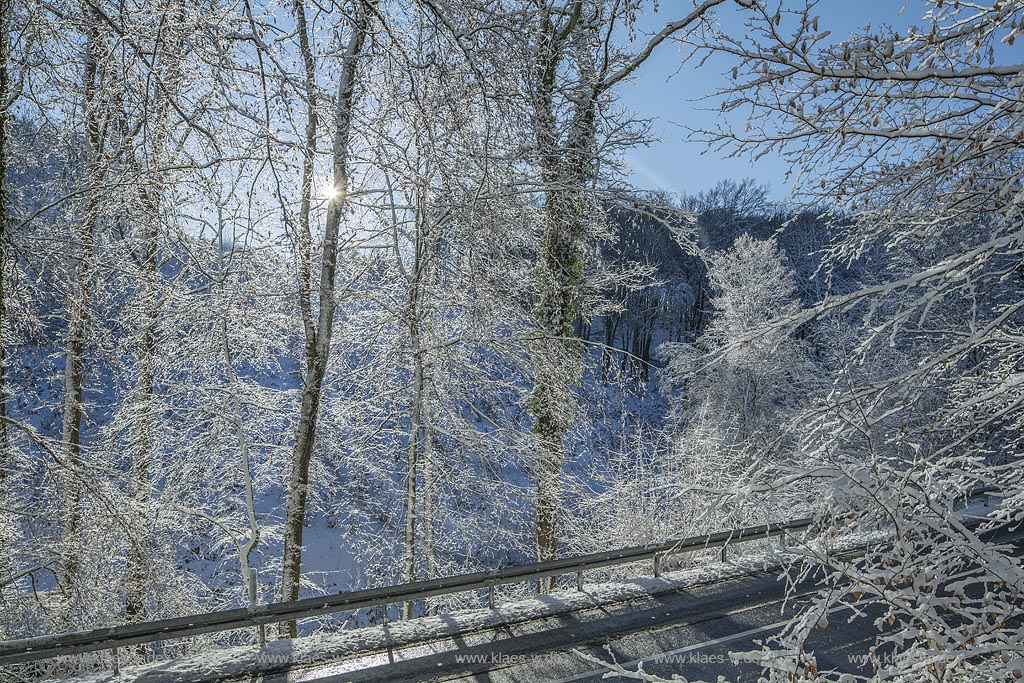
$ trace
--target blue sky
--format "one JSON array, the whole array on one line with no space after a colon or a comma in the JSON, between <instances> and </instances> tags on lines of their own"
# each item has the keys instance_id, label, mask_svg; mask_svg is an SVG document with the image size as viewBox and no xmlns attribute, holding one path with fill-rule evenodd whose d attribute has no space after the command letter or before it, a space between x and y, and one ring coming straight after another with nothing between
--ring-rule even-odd
<instances>
[{"instance_id":1,"label":"blue sky","mask_svg":"<svg viewBox=\"0 0 1024 683\"><path fill-rule=\"evenodd\" d=\"M633 171L631 183L644 188L659 188L681 193L708 189L721 179L751 177L769 184L773 198L783 200L789 195L790 189L785 180L786 165L776 156L765 156L753 164L746 158L727 158L708 150L704 143L687 140L686 125L696 128L712 127L719 113L706 111L713 104L697 101L729 82L726 75L732 64L720 58L700 69L687 66L680 70L680 54L674 45L664 44L643 67L637 78L621 87L622 104L641 117L655 119L651 133L662 140L648 147L631 150L626 157L627 164ZM916 0L865 0L821 0L817 10L821 20L820 28L832 30L832 38L838 39L867 24L889 23L898 26L908 25L924 14L924 3ZM673 17L673 10L691 6L688 0L662 0L660 12L641 19L639 29L649 32L656 30ZM730 2L718 15L725 28L741 28L737 6ZM905 6L904 17L899 11Z\"/></svg>"}]
</instances>

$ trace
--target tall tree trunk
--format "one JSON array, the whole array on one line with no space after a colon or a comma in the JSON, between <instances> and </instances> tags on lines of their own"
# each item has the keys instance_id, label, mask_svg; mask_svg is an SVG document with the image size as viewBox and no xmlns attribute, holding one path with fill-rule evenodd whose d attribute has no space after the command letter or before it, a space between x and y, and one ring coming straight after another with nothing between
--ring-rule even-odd
<instances>
[{"instance_id":1,"label":"tall tree trunk","mask_svg":"<svg viewBox=\"0 0 1024 683\"><path fill-rule=\"evenodd\" d=\"M425 226L421 192L417 192L417 205L415 211L415 227L414 258L411 271L408 275L409 282L408 325L412 355L413 374L408 447L408 462L405 501L405 530L403 561L403 578L406 583L416 580L416 521L418 506L417 487L424 447L425 423L425 385L426 381L425 352L422 341L421 327L423 312L422 304L428 261L431 257ZM408 601L403 604L403 618L411 618L413 603Z\"/></svg>"},{"instance_id":2,"label":"tall tree trunk","mask_svg":"<svg viewBox=\"0 0 1024 683\"><path fill-rule=\"evenodd\" d=\"M9 251L8 244L10 237L8 233L9 218L8 207L7 154L9 117L8 113L10 90L8 27L11 20L12 0L0 0L0 500L11 501L14 490L14 474L15 462L9 437L9 428L7 422L7 365L6 342L7 332L6 289ZM13 567L8 553L3 553L0 559L0 582L4 581ZM7 510L0 510L0 535L7 529L15 530L15 523ZM6 544L15 540L5 535L0 537L0 543ZM4 600L0 589L0 603Z\"/></svg>"},{"instance_id":3,"label":"tall tree trunk","mask_svg":"<svg viewBox=\"0 0 1024 683\"><path fill-rule=\"evenodd\" d=\"M419 338L418 321L414 318L410 323L410 331L413 342L413 390L408 451L408 463L406 476L403 566L403 580L407 583L414 581L416 574L415 550L416 546L417 484L423 427L422 422L423 372ZM403 605L403 618L407 619L411 617L413 603L407 600Z\"/></svg>"},{"instance_id":4,"label":"tall tree trunk","mask_svg":"<svg viewBox=\"0 0 1024 683\"><path fill-rule=\"evenodd\" d=\"M421 525L425 575L426 579L436 578L438 574L434 526L436 513L436 475L434 457L432 419L429 399L424 402L423 411L424 431L422 453L422 469L423 489L421 495L423 512Z\"/></svg>"},{"instance_id":5,"label":"tall tree trunk","mask_svg":"<svg viewBox=\"0 0 1024 683\"><path fill-rule=\"evenodd\" d=\"M64 509L61 549L61 566L59 585L64 602L61 618L63 628L69 627L72 620L75 584L78 572L81 541L82 490L78 477L81 452L80 436L83 413L84 351L89 302L88 298L92 244L92 225L79 225L77 238L79 263L75 269L75 279L71 295L68 299L69 317L65 351L64 398L62 425L62 440L66 453L66 471L63 476L61 496Z\"/></svg>"},{"instance_id":6,"label":"tall tree trunk","mask_svg":"<svg viewBox=\"0 0 1024 683\"><path fill-rule=\"evenodd\" d=\"M595 176L598 97L631 74L670 36L699 22L708 11L727 0L705 0L681 20L667 23L645 46L616 71L608 72L606 48L611 35L599 36L601 30L613 30L608 19L577 1L557 9L538 2L535 56L531 75L536 146L545 199L545 221L541 258L537 269L540 291L533 318L543 340L533 348L535 383L529 402L539 449L535 471L536 480L535 527L538 560L547 560L557 556L559 491L564 455L564 439L576 407L572 389L581 376L580 344L572 338L574 320L583 315L581 292L584 281L585 251L589 222L595 211L591 185ZM571 103L571 109L560 123L556 101ZM552 580L541 581L541 590L550 589ZM569 67L563 69L562 60L575 59Z\"/></svg>"},{"instance_id":7,"label":"tall tree trunk","mask_svg":"<svg viewBox=\"0 0 1024 683\"><path fill-rule=\"evenodd\" d=\"M540 169L545 188L545 227L540 262L536 272L542 288L532 316L543 340L534 347L535 385L529 400L539 450L535 467L535 532L538 561L551 560L557 556L559 498L564 460L564 437L571 426L576 407L572 389L582 374L579 343L573 336L576 321L582 316L581 293L584 276L587 221L592 212L586 196L592 165L595 130L596 92L586 59L579 60L584 83L574 91L575 105L564 144L560 137L555 111L558 68L568 39L577 39L580 5L576 5L575 13L565 28L555 27L548 16L541 19L541 44L537 62L537 93L535 103L536 132ZM551 590L553 579L544 579L539 582L541 591Z\"/></svg>"},{"instance_id":8,"label":"tall tree trunk","mask_svg":"<svg viewBox=\"0 0 1024 683\"><path fill-rule=\"evenodd\" d=\"M419 495L421 506L420 529L422 562L425 580L437 578L438 572L434 526L436 511L436 476L434 459L432 419L430 397L430 380L426 377L424 388L424 398L422 406L422 436L419 459L422 482L422 489ZM430 599L427 599L427 615L436 615L436 607L432 606Z\"/></svg>"},{"instance_id":9,"label":"tall tree trunk","mask_svg":"<svg viewBox=\"0 0 1024 683\"><path fill-rule=\"evenodd\" d=\"M285 601L297 599L300 587L302 542L309 482L309 470L314 445L323 381L328 361L335 309L335 278L341 217L347 205L348 175L348 156L358 64L369 26L369 9L363 1L358 3L350 37L342 58L342 66L334 108L333 173L333 196L329 201L323 242L318 293L318 314L314 328L312 316L311 282L299 293L304 320L306 357L299 416L291 462L286 509L281 599ZM295 6L301 47L306 68L308 96L315 90L315 70L302 1L296 0ZM309 205L312 188L312 162L304 168L302 205L304 223L309 237ZM308 102L310 123L307 127L306 155L309 160L315 149L315 108ZM292 621L285 624L284 636L296 636L296 623Z\"/></svg>"},{"instance_id":10,"label":"tall tree trunk","mask_svg":"<svg viewBox=\"0 0 1024 683\"><path fill-rule=\"evenodd\" d=\"M161 221L161 203L165 179L159 167L167 155L169 98L174 96L183 75L185 7L183 0L162 0L157 4L163 18L160 42L154 49L161 75L153 97L146 107L146 128L153 131L148 158L153 160L147 173L142 173L144 162L132 161L144 182L139 189L140 221L142 225L140 249L134 256L139 273L139 290L140 316L136 357L137 376L133 399L135 403L133 417L131 494L139 516L133 528L137 535L132 541L127 570L126 621L130 623L146 620L146 599L152 554L151 475L154 445L155 397L155 376L157 357L156 333L159 313L159 280L158 245Z\"/></svg>"},{"instance_id":11,"label":"tall tree trunk","mask_svg":"<svg viewBox=\"0 0 1024 683\"><path fill-rule=\"evenodd\" d=\"M10 22L13 0L0 0L0 494L6 494L7 477L10 471L11 461L8 426L6 422L7 414L7 395L6 314L6 278L8 263L9 220L8 207L7 158L9 116L8 112L10 93L8 26Z\"/></svg>"},{"instance_id":12,"label":"tall tree trunk","mask_svg":"<svg viewBox=\"0 0 1024 683\"><path fill-rule=\"evenodd\" d=\"M252 565L252 555L258 546L261 534L256 512L250 453L241 401L239 397L241 383L237 373L234 369L227 320L227 300L225 299L225 309L220 318L220 327L224 367L229 383L229 396L232 417L239 449L239 473L243 483L247 522L249 526L249 537L237 546L241 577L247 588L247 594L250 607L255 607L258 601L255 569ZM225 244L222 218L218 206L217 253L218 278L221 283L226 283L227 275L224 263ZM261 645L265 636L264 629L260 626L259 633Z\"/></svg>"},{"instance_id":13,"label":"tall tree trunk","mask_svg":"<svg viewBox=\"0 0 1024 683\"><path fill-rule=\"evenodd\" d=\"M150 543L151 464L153 455L154 392L155 382L157 306L157 218L152 199L147 199L147 208L152 209L144 235L139 265L141 280L139 284L142 317L136 357L137 378L134 394L131 477L131 496L137 509L136 523L132 525L137 536L131 540L127 571L125 615L128 623L143 621L146 616L146 594L149 581Z\"/></svg>"},{"instance_id":14,"label":"tall tree trunk","mask_svg":"<svg viewBox=\"0 0 1024 683\"><path fill-rule=\"evenodd\" d=\"M74 250L71 289L67 298L68 324L64 355L65 364L62 426L62 441L65 452L65 470L61 479L63 511L60 570L58 574L58 585L63 599L59 627L62 631L72 625L75 606L75 593L82 543L82 490L80 478L81 450L81 432L83 416L84 359L93 275L94 230L99 214L100 191L103 175L104 113L100 110L99 93L103 83L99 61L103 49L100 19L91 8L83 8L84 13L89 23L83 75L83 91L86 141L84 181L87 185L83 215L75 224L72 242Z\"/></svg>"}]
</instances>

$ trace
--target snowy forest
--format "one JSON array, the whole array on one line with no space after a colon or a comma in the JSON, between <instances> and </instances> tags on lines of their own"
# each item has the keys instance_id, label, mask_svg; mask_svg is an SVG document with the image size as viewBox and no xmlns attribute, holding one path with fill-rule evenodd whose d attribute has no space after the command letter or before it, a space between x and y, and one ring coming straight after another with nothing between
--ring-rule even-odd
<instances>
[{"instance_id":1,"label":"snowy forest","mask_svg":"<svg viewBox=\"0 0 1024 683\"><path fill-rule=\"evenodd\" d=\"M823 539L896 530L855 562L808 548L790 571L816 574L821 590L758 655L767 680L854 681L815 666L801 645L836 605L879 608L877 641L894 654L880 681L1000 681L1024 678L1024 567L1014 548L984 533L1024 523L1024 49L1024 0L907 0L904 29L868 15L853 34L828 26L827 0L0 0L0 641L204 613L480 571L803 517ZM764 178L737 176L678 194L644 186L631 175L626 153L659 140L621 95L655 54L678 58L678 74L664 86L687 98L687 77L704 69L724 71L716 95L701 104L721 113L716 126L676 132L706 145L708 155L784 159L793 194L781 200ZM238 631L121 650L120 666L255 641L255 632ZM0 670L0 680L32 681L111 667L109 651ZM381 623L387 615L370 609L267 627L272 640ZM481 604L480 595L455 594L392 606L393 622ZM982 529L962 518L967 495L981 486L1001 492ZM501 589L510 597L558 589L547 580Z\"/></svg>"}]
</instances>

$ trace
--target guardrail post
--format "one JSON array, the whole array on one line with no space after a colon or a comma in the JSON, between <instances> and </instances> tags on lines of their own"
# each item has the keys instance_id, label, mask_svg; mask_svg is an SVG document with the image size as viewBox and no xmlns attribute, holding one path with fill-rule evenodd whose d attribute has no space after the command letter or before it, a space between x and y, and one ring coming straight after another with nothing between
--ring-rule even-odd
<instances>
[{"instance_id":1,"label":"guardrail post","mask_svg":"<svg viewBox=\"0 0 1024 683\"><path fill-rule=\"evenodd\" d=\"M581 592L583 591L583 573L582 569L577 571L576 576L577 590Z\"/></svg>"},{"instance_id":2,"label":"guardrail post","mask_svg":"<svg viewBox=\"0 0 1024 683\"><path fill-rule=\"evenodd\" d=\"M382 625L386 627L388 624L388 605L385 603L382 607L383 618L382 619Z\"/></svg>"},{"instance_id":3,"label":"guardrail post","mask_svg":"<svg viewBox=\"0 0 1024 683\"><path fill-rule=\"evenodd\" d=\"M787 546L785 533L779 535L779 546L781 550L786 550Z\"/></svg>"},{"instance_id":4,"label":"guardrail post","mask_svg":"<svg viewBox=\"0 0 1024 683\"><path fill-rule=\"evenodd\" d=\"M727 562L727 545L723 545L721 548L720 553L720 561L724 563Z\"/></svg>"},{"instance_id":5,"label":"guardrail post","mask_svg":"<svg viewBox=\"0 0 1024 683\"><path fill-rule=\"evenodd\" d=\"M488 601L489 609L495 609L495 605L494 586L488 586Z\"/></svg>"},{"instance_id":6,"label":"guardrail post","mask_svg":"<svg viewBox=\"0 0 1024 683\"><path fill-rule=\"evenodd\" d=\"M118 648L114 647L112 650L113 658L113 672L115 675L119 674L119 667Z\"/></svg>"},{"instance_id":7,"label":"guardrail post","mask_svg":"<svg viewBox=\"0 0 1024 683\"><path fill-rule=\"evenodd\" d=\"M653 558L653 573L655 578L659 578L661 574L661 558L659 554L655 554Z\"/></svg>"}]
</instances>

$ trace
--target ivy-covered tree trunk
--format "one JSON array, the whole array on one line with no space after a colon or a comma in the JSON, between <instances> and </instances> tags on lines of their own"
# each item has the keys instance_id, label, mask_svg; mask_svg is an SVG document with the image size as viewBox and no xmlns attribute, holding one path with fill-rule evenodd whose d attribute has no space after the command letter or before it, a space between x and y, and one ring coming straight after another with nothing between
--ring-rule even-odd
<instances>
[{"instance_id":1,"label":"ivy-covered tree trunk","mask_svg":"<svg viewBox=\"0 0 1024 683\"><path fill-rule=\"evenodd\" d=\"M564 140L560 134L555 108L557 73L569 40L579 38L579 6L564 28L555 26L548 17L541 18L541 45L537 60L537 86L535 118L537 150L542 178L545 186L545 218L541 257L536 272L540 293L532 316L542 339L533 348L535 383L529 402L538 449L535 467L535 531L538 562L555 558L557 554L561 478L565 460L564 439L573 422L577 406L573 391L582 376L581 349L575 330L578 319L585 315L582 306L588 222L593 212L588 196L595 136L596 85L585 80L593 75L584 50L579 51L577 68L584 76L584 83L574 88L575 107ZM551 578L540 581L541 591L550 590L553 585Z\"/></svg>"},{"instance_id":2,"label":"ivy-covered tree trunk","mask_svg":"<svg viewBox=\"0 0 1024 683\"><path fill-rule=\"evenodd\" d=\"M636 53L613 68L608 61L607 44L620 6L611 8L578 0L561 7L542 6L536 18L534 63L531 77L536 153L544 189L546 219L537 276L539 290L533 318L541 338L532 351L536 385L529 399L539 451L536 461L536 513L535 526L538 559L542 561L557 556L559 491L564 458L564 438L573 422L576 404L572 389L582 378L581 345L574 333L577 320L588 317L582 307L587 243L597 211L594 185L597 162L597 112L601 95L636 71L665 40L700 23L708 12L727 0L704 0L683 18L668 22ZM550 580L541 582L542 591L551 588Z\"/></svg>"},{"instance_id":3,"label":"ivy-covered tree trunk","mask_svg":"<svg viewBox=\"0 0 1024 683\"><path fill-rule=\"evenodd\" d=\"M578 217L569 213L571 204L565 191L547 192L546 225L542 255L537 274L542 289L534 313L534 321L543 338L534 348L535 385L529 400L539 452L536 461L535 529L538 561L553 559L557 555L559 494L564 460L564 438L572 423L576 407L573 387L578 381L581 371L579 344L574 335L575 320L580 313L580 289L583 279L582 237ZM550 581L544 581L541 588L550 589Z\"/></svg>"}]
</instances>

